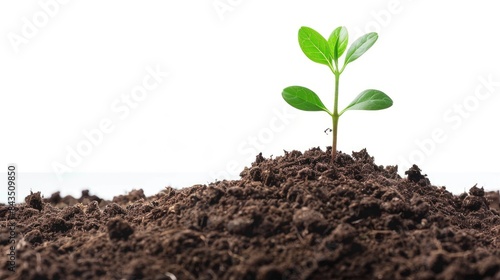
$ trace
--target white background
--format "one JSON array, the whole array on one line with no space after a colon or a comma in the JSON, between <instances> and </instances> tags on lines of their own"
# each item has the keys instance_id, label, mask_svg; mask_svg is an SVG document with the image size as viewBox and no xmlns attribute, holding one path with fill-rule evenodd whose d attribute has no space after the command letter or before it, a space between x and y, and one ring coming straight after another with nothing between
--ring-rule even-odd
<instances>
[{"instance_id":1,"label":"white background","mask_svg":"<svg viewBox=\"0 0 500 280\"><path fill-rule=\"evenodd\" d=\"M168 185L181 188L218 179L237 179L240 171L251 163L259 151L266 156L283 154L283 150L304 150L318 146L323 149L331 144L331 136L323 132L332 122L324 112L301 112L290 107L281 99L282 88L292 85L302 85L314 90L329 108L333 101L333 76L326 66L311 62L299 49L296 32L302 26L310 26L327 37L336 26L345 25L350 33L350 43L364 32L377 31L380 39L367 53L347 67L340 81L340 107L344 108L362 89L373 88L385 91L394 101L394 106L387 110L376 112L350 111L340 118L338 149L348 153L366 148L379 165L398 165L401 174L415 161L435 185L444 185L454 193L460 193L477 183L487 189L500 189L498 122L500 118L500 51L498 5L496 1L424 1L396 0L374 1L259 1L237 0L179 1L47 1L0 1L0 167L4 175L9 163L16 163L19 171L20 199L30 191L41 191L47 197L54 191L77 196L83 188L107 198L140 187L150 196ZM158 68L170 74L124 117L112 109L112 104L127 96L149 75L147 69ZM68 151L87 141L82 131L98 130L101 120L112 121L113 129L71 168L67 163ZM58 178L52 166L57 163L72 169ZM492 80L489 92L480 80ZM431 140L434 130L442 132L439 139ZM0 200L5 201L6 190L1 192Z\"/></svg>"}]
</instances>

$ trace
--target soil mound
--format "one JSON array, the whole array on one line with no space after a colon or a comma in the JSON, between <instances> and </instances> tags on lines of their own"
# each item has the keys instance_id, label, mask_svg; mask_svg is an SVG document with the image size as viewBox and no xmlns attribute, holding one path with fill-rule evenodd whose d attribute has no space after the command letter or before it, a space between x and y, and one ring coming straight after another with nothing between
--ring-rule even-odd
<instances>
[{"instance_id":1,"label":"soil mound","mask_svg":"<svg viewBox=\"0 0 500 280\"><path fill-rule=\"evenodd\" d=\"M0 279L230 279L238 280L331 279L500 279L500 202L498 192L487 192L475 186L467 193L455 197L443 187L433 186L416 165L406 171L407 178L399 177L396 166L379 167L365 150L350 155L339 153L334 163L330 159L330 151L314 148L305 152L291 151L272 160L258 155L252 166L241 171L241 180L215 182L178 190L168 187L156 195L147 198L140 189L107 201L83 191L82 198L62 197L57 193L44 200L39 192L31 194L16 210L16 272L9 271L6 262L2 261ZM6 253L10 248L8 227L2 226L0 234L0 248ZM3 204L0 208L1 225L7 224L8 207Z\"/></svg>"}]
</instances>

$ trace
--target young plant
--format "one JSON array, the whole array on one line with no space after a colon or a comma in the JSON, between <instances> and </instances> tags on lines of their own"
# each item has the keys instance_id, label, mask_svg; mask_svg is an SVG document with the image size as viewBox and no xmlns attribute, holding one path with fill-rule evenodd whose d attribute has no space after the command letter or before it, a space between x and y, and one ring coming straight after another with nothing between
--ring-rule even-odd
<instances>
[{"instance_id":1,"label":"young plant","mask_svg":"<svg viewBox=\"0 0 500 280\"><path fill-rule=\"evenodd\" d=\"M364 35L355 41L349 48L346 53L343 65L340 68L339 59L344 53L347 48L348 42L348 33L346 27L339 27L335 29L327 40L320 34L311 28L307 27L301 27L298 33L299 44L302 50L307 57L314 62L327 65L334 75L335 79L335 86L333 112L329 111L322 102L316 93L309 89L301 86L291 86L284 89L282 95L285 101L290 105L300 110L309 111L324 111L331 116L333 125L332 130L333 134L332 151L332 162L335 158L336 154L338 126L338 118L345 112L349 110L380 110L392 106L393 102L389 96L378 90L372 89L368 89L362 92L345 108L339 112L338 109L339 79L348 64L356 60L362 55L375 43L378 38L377 33L372 32Z\"/></svg>"}]
</instances>

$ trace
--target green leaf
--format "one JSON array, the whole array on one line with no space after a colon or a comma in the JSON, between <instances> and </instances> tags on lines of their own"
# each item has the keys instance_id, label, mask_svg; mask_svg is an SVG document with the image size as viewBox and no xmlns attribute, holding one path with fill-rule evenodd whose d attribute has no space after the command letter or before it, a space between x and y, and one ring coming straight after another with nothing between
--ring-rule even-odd
<instances>
[{"instance_id":1,"label":"green leaf","mask_svg":"<svg viewBox=\"0 0 500 280\"><path fill-rule=\"evenodd\" d=\"M301 27L298 34L299 45L306 56L311 60L315 62L327 65L331 65L332 57L332 52L329 45L327 41L323 36L313 29L308 27Z\"/></svg>"},{"instance_id":2,"label":"green leaf","mask_svg":"<svg viewBox=\"0 0 500 280\"><path fill-rule=\"evenodd\" d=\"M331 114L328 110L324 105L316 93L307 88L299 86L291 86L284 89L282 93L283 98L288 104L297 109L307 111L324 111L331 115Z\"/></svg>"},{"instance_id":3,"label":"green leaf","mask_svg":"<svg viewBox=\"0 0 500 280\"><path fill-rule=\"evenodd\" d=\"M379 110L388 108L392 106L393 102L391 98L381 91L372 89L369 89L362 92L338 115L342 115L345 111L350 110Z\"/></svg>"},{"instance_id":4,"label":"green leaf","mask_svg":"<svg viewBox=\"0 0 500 280\"><path fill-rule=\"evenodd\" d=\"M333 59L338 60L338 58L342 56L342 55L346 49L348 44L348 33L346 28L342 26L341 27L337 27L331 34L328 40L330 47L333 51Z\"/></svg>"},{"instance_id":5,"label":"green leaf","mask_svg":"<svg viewBox=\"0 0 500 280\"><path fill-rule=\"evenodd\" d=\"M362 55L377 41L378 37L377 33L373 32L366 34L361 37L354 42L350 47L347 52L344 65L345 64L346 65L351 62L352 62L358 58Z\"/></svg>"}]
</instances>

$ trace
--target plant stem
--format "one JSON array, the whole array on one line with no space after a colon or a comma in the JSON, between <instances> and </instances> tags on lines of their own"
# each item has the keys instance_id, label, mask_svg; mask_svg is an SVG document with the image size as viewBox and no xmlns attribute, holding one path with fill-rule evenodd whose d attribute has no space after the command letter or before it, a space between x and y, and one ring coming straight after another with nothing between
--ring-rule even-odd
<instances>
[{"instance_id":1,"label":"plant stem","mask_svg":"<svg viewBox=\"0 0 500 280\"><path fill-rule=\"evenodd\" d=\"M333 133L332 152L332 162L334 161L336 156L337 150L337 142L338 122L339 117L338 108L338 102L339 88L339 84L340 72L336 72L335 74L334 72L335 78L335 91L334 104L334 108L332 116L332 125L333 125L332 129Z\"/></svg>"},{"instance_id":2,"label":"plant stem","mask_svg":"<svg viewBox=\"0 0 500 280\"><path fill-rule=\"evenodd\" d=\"M332 128L333 134L332 152L332 163L335 159L336 155L337 151L336 152L337 142L337 137L338 121L338 117L332 117L333 121L333 130Z\"/></svg>"}]
</instances>

